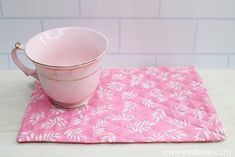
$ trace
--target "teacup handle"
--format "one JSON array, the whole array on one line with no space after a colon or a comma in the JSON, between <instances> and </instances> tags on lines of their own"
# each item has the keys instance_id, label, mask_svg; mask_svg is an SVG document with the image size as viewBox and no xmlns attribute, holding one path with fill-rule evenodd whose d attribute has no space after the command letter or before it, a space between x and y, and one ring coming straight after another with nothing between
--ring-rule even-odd
<instances>
[{"instance_id":1,"label":"teacup handle","mask_svg":"<svg viewBox=\"0 0 235 157\"><path fill-rule=\"evenodd\" d=\"M18 41L15 45L15 47L12 51L11 55L12 59L17 66L28 76L31 76L38 80L39 79L36 71L37 70L31 69L27 67L23 64L22 64L17 55L17 50L24 50L24 48L23 44L22 44L19 42Z\"/></svg>"}]
</instances>

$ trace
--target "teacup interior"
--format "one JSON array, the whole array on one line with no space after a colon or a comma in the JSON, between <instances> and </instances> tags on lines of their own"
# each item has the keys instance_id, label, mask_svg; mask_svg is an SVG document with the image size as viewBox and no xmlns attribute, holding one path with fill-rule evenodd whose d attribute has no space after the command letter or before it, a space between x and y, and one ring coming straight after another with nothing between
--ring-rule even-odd
<instances>
[{"instance_id":1,"label":"teacup interior","mask_svg":"<svg viewBox=\"0 0 235 157\"><path fill-rule=\"evenodd\" d=\"M98 57L103 54L106 50L107 46L107 41L105 37L101 34L95 31L86 28L78 27L66 27L64 28L58 28L43 32L35 36L27 43L25 48L26 54L30 59L38 63L50 66L71 66L83 64L87 63Z\"/></svg>"}]
</instances>

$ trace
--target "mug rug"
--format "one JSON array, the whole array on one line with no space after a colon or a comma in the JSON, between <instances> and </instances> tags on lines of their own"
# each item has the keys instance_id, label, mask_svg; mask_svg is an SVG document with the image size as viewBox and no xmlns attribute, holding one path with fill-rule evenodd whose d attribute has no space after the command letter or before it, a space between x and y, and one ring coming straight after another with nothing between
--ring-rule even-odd
<instances>
[{"instance_id":1,"label":"mug rug","mask_svg":"<svg viewBox=\"0 0 235 157\"><path fill-rule=\"evenodd\" d=\"M184 67L150 67L128 68L106 68L102 69L100 82L96 90L91 97L87 105L77 109L69 110L55 107L42 89L39 81L36 81L29 104L24 115L22 124L17 137L17 142L21 143L34 142L83 143L137 143L160 142L207 142L220 141L225 139L225 135L222 124L213 104L201 79L193 66L186 66Z\"/></svg>"}]
</instances>

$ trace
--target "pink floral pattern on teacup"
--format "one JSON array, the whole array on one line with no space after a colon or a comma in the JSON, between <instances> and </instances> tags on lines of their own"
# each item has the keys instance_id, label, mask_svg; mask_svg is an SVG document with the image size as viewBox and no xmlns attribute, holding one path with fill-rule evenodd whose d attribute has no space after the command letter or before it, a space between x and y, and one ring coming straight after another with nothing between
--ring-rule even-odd
<instances>
[{"instance_id":1,"label":"pink floral pattern on teacup","mask_svg":"<svg viewBox=\"0 0 235 157\"><path fill-rule=\"evenodd\" d=\"M109 143L122 142L126 143L139 142L194 142L217 141L225 139L225 136L222 124L218 115L199 76L193 67L144 67L140 68L111 68L103 69L99 85L93 94L88 105L80 109L66 110L60 108L56 108L42 90L40 83L36 81L32 96L23 120L22 126L17 137L17 142L56 142L79 143Z\"/></svg>"}]
</instances>

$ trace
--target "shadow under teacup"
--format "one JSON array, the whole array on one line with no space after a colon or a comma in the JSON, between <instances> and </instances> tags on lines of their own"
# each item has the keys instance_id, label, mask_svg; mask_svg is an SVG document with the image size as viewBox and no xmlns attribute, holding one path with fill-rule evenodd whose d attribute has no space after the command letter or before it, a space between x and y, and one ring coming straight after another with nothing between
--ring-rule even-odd
<instances>
[{"instance_id":1,"label":"shadow under teacup","mask_svg":"<svg viewBox=\"0 0 235 157\"><path fill-rule=\"evenodd\" d=\"M108 40L103 34L91 29L80 27L65 27L61 28L56 28L38 34L31 38L24 47L21 43L17 42L11 54L12 58L15 63L27 76L31 76L39 80L45 93L52 99L55 105L67 108L76 108L88 103L88 99L95 90L99 82L101 67L101 59L104 55L108 46ZM17 50L24 50L27 57L35 64L36 70L30 69L20 62L17 56Z\"/></svg>"}]
</instances>

